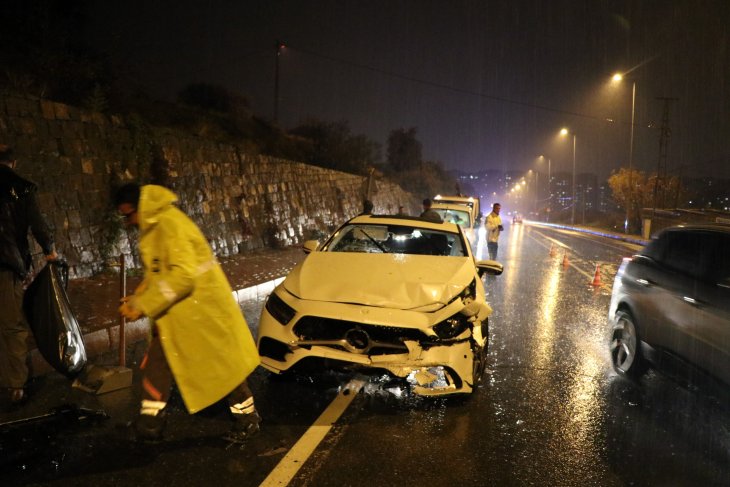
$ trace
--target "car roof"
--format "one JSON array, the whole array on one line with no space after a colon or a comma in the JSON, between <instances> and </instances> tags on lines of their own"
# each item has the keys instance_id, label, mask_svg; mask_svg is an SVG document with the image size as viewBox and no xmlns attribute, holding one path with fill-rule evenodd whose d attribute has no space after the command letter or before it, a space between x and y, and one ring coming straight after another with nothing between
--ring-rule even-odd
<instances>
[{"instance_id":1,"label":"car roof","mask_svg":"<svg viewBox=\"0 0 730 487\"><path fill-rule=\"evenodd\" d=\"M697 224L686 224L669 227L664 229L659 233L678 231L713 231L725 233L730 233L730 224L720 223L699 223Z\"/></svg>"},{"instance_id":2,"label":"car roof","mask_svg":"<svg viewBox=\"0 0 730 487\"><path fill-rule=\"evenodd\" d=\"M348 223L361 224L375 224L398 225L408 225L417 226L423 228L436 229L454 233L458 233L458 225L448 222L439 223L423 218L416 216L384 215L359 215L349 220Z\"/></svg>"}]
</instances>

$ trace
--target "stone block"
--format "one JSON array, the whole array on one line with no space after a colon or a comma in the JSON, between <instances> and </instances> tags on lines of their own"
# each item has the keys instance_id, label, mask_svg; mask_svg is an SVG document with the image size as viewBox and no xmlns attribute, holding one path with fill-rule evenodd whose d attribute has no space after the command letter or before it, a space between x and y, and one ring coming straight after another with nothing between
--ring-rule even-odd
<instances>
[{"instance_id":1,"label":"stone block","mask_svg":"<svg viewBox=\"0 0 730 487\"><path fill-rule=\"evenodd\" d=\"M59 140L59 147L60 145L60 138L62 135L62 130L61 125L54 120L48 120L47 122L48 132L48 136Z\"/></svg>"},{"instance_id":2,"label":"stone block","mask_svg":"<svg viewBox=\"0 0 730 487\"><path fill-rule=\"evenodd\" d=\"M86 264L94 262L96 259L94 253L89 250L83 250L80 255L81 261L82 263Z\"/></svg>"},{"instance_id":3,"label":"stone block","mask_svg":"<svg viewBox=\"0 0 730 487\"><path fill-rule=\"evenodd\" d=\"M18 121L18 130L22 133L28 135L35 135L37 132L36 125L33 119L25 118L19 118Z\"/></svg>"},{"instance_id":4,"label":"stone block","mask_svg":"<svg viewBox=\"0 0 730 487\"><path fill-rule=\"evenodd\" d=\"M93 243L93 241L91 237L91 232L86 228L81 228L79 232L80 240L82 246L84 247L88 247L89 245Z\"/></svg>"},{"instance_id":5,"label":"stone block","mask_svg":"<svg viewBox=\"0 0 730 487\"><path fill-rule=\"evenodd\" d=\"M65 224L64 228L68 231L68 238L71 245L76 249L80 249L82 246L81 238L78 229L70 229L68 225L68 220L65 220Z\"/></svg>"},{"instance_id":6,"label":"stone block","mask_svg":"<svg viewBox=\"0 0 730 487\"><path fill-rule=\"evenodd\" d=\"M53 102L54 117L58 120L70 120L69 107L65 104Z\"/></svg>"},{"instance_id":7,"label":"stone block","mask_svg":"<svg viewBox=\"0 0 730 487\"><path fill-rule=\"evenodd\" d=\"M20 107L18 98L14 97L6 97L5 108L7 114L12 117L16 117L20 115L21 108Z\"/></svg>"},{"instance_id":8,"label":"stone block","mask_svg":"<svg viewBox=\"0 0 730 487\"><path fill-rule=\"evenodd\" d=\"M82 172L86 174L93 174L94 172L93 164L93 160L89 158L82 158L81 161L82 168Z\"/></svg>"}]
</instances>

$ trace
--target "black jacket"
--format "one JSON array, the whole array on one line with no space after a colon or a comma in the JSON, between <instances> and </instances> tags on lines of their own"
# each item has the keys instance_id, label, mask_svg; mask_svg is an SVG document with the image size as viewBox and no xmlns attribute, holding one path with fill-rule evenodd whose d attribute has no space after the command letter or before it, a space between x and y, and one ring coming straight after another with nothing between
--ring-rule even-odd
<instances>
[{"instance_id":1,"label":"black jacket","mask_svg":"<svg viewBox=\"0 0 730 487\"><path fill-rule=\"evenodd\" d=\"M53 252L53 237L38 207L35 194L37 188L35 184L21 177L6 165L0 163L0 267L13 270L21 277L25 276L30 268L31 258L27 236L29 228L46 255Z\"/></svg>"}]
</instances>

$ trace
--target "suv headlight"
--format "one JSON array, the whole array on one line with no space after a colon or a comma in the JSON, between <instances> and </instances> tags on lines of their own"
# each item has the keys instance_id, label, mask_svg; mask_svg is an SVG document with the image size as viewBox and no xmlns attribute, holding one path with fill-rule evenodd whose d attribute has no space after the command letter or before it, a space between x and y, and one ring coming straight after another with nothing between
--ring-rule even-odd
<instances>
[{"instance_id":1,"label":"suv headlight","mask_svg":"<svg viewBox=\"0 0 730 487\"><path fill-rule=\"evenodd\" d=\"M286 326L296 314L296 310L287 304L273 291L268 298L265 307L269 314L281 324Z\"/></svg>"}]
</instances>

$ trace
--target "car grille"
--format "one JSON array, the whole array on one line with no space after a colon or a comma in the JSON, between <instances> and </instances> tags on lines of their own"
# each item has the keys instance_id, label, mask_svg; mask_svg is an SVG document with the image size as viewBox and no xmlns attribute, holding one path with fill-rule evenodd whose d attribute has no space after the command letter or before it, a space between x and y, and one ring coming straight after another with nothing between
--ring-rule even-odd
<instances>
[{"instance_id":1,"label":"car grille","mask_svg":"<svg viewBox=\"0 0 730 487\"><path fill-rule=\"evenodd\" d=\"M356 353L381 354L394 354L407 352L407 348L404 343L405 340L422 341L427 338L421 331L413 329L379 325L364 324L355 322L310 316L305 316L298 321L293 330L300 341L299 346L314 345L323 345Z\"/></svg>"}]
</instances>

